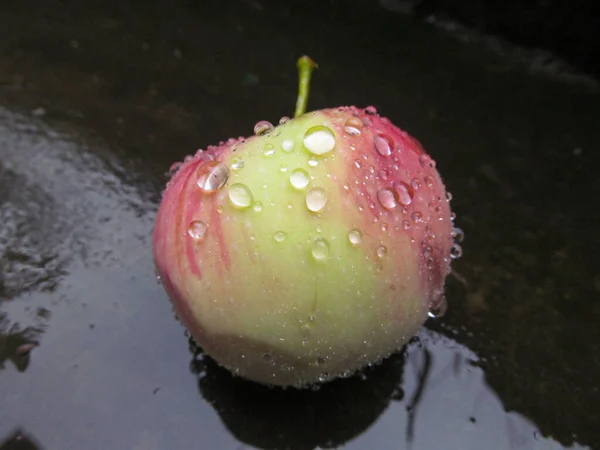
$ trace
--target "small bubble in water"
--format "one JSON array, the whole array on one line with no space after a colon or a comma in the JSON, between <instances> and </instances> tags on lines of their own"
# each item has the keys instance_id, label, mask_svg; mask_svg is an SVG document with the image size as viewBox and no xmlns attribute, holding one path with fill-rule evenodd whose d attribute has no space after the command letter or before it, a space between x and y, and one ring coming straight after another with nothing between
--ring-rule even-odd
<instances>
[{"instance_id":1,"label":"small bubble in water","mask_svg":"<svg viewBox=\"0 0 600 450\"><path fill-rule=\"evenodd\" d=\"M284 116L279 120L279 124L281 125L285 124L291 120L290 117L286 116Z\"/></svg>"},{"instance_id":2,"label":"small bubble in water","mask_svg":"<svg viewBox=\"0 0 600 450\"><path fill-rule=\"evenodd\" d=\"M263 359L266 361L272 361L273 359L273 355L269 353L264 353L263 355Z\"/></svg>"},{"instance_id":3,"label":"small bubble in water","mask_svg":"<svg viewBox=\"0 0 600 450\"><path fill-rule=\"evenodd\" d=\"M256 212L261 212L263 208L263 206L261 202L259 201L255 201L253 205L253 210Z\"/></svg>"},{"instance_id":4,"label":"small bubble in water","mask_svg":"<svg viewBox=\"0 0 600 450\"><path fill-rule=\"evenodd\" d=\"M461 243L464 239L464 233L462 229L457 227L454 227L451 232L451 236L457 243Z\"/></svg>"},{"instance_id":5,"label":"small bubble in water","mask_svg":"<svg viewBox=\"0 0 600 450\"><path fill-rule=\"evenodd\" d=\"M402 225L402 226L404 230L409 230L411 227L411 225L409 221L407 220L403 220Z\"/></svg>"},{"instance_id":6,"label":"small bubble in water","mask_svg":"<svg viewBox=\"0 0 600 450\"><path fill-rule=\"evenodd\" d=\"M377 112L377 108L371 105L365 108L365 113L369 114L370 115L375 115Z\"/></svg>"},{"instance_id":7,"label":"small bubble in water","mask_svg":"<svg viewBox=\"0 0 600 450\"><path fill-rule=\"evenodd\" d=\"M393 191L389 189L382 189L377 192L377 197L381 205L385 208L389 210L394 209L397 205L396 197Z\"/></svg>"},{"instance_id":8,"label":"small bubble in water","mask_svg":"<svg viewBox=\"0 0 600 450\"><path fill-rule=\"evenodd\" d=\"M253 197L251 191L245 184L237 183L230 186L228 193L231 203L235 206L239 208L246 208L253 204Z\"/></svg>"},{"instance_id":9,"label":"small bubble in water","mask_svg":"<svg viewBox=\"0 0 600 450\"><path fill-rule=\"evenodd\" d=\"M316 187L311 189L307 192L305 201L308 209L313 212L318 212L322 210L325 206L327 202L327 192L322 187Z\"/></svg>"},{"instance_id":10,"label":"small bubble in water","mask_svg":"<svg viewBox=\"0 0 600 450\"><path fill-rule=\"evenodd\" d=\"M463 253L462 247L458 244L456 243L452 246L451 250L450 255L452 259L457 259L461 257Z\"/></svg>"},{"instance_id":11,"label":"small bubble in water","mask_svg":"<svg viewBox=\"0 0 600 450\"><path fill-rule=\"evenodd\" d=\"M292 171L289 179L291 184L295 189L302 190L306 188L310 182L310 178L308 172L303 169L299 168Z\"/></svg>"},{"instance_id":12,"label":"small bubble in water","mask_svg":"<svg viewBox=\"0 0 600 450\"><path fill-rule=\"evenodd\" d=\"M389 136L382 134L375 136L374 141L375 148L377 152L382 156L390 156L392 152L392 149L394 145L393 140Z\"/></svg>"},{"instance_id":13,"label":"small bubble in water","mask_svg":"<svg viewBox=\"0 0 600 450\"><path fill-rule=\"evenodd\" d=\"M174 176L181 167L182 163L180 162L176 162L172 164L169 169L169 175L170 177Z\"/></svg>"},{"instance_id":14,"label":"small bubble in water","mask_svg":"<svg viewBox=\"0 0 600 450\"><path fill-rule=\"evenodd\" d=\"M309 129L304 136L303 142L306 149L310 152L317 155L322 155L331 151L334 149L336 142L335 136L329 128L322 126L316 126Z\"/></svg>"},{"instance_id":15,"label":"small bubble in water","mask_svg":"<svg viewBox=\"0 0 600 450\"><path fill-rule=\"evenodd\" d=\"M388 249L387 248L387 247L382 245L377 247L377 256L380 258L384 258L387 254Z\"/></svg>"},{"instance_id":16,"label":"small bubble in water","mask_svg":"<svg viewBox=\"0 0 600 450\"><path fill-rule=\"evenodd\" d=\"M293 140L287 139L285 140L283 140L281 146L283 151L288 153L292 151L293 150L295 146L295 142Z\"/></svg>"},{"instance_id":17,"label":"small bubble in water","mask_svg":"<svg viewBox=\"0 0 600 450\"><path fill-rule=\"evenodd\" d=\"M424 179L425 184L429 187L433 187L433 181L431 177L427 176Z\"/></svg>"},{"instance_id":18,"label":"small bubble in water","mask_svg":"<svg viewBox=\"0 0 600 450\"><path fill-rule=\"evenodd\" d=\"M361 120L355 117L352 117L345 121L344 129L347 134L355 136L361 134L361 131L363 127L363 124Z\"/></svg>"},{"instance_id":19,"label":"small bubble in water","mask_svg":"<svg viewBox=\"0 0 600 450\"><path fill-rule=\"evenodd\" d=\"M451 193L450 192L446 192L446 198L447 202L450 202L451 201L453 197Z\"/></svg>"},{"instance_id":20,"label":"small bubble in water","mask_svg":"<svg viewBox=\"0 0 600 450\"><path fill-rule=\"evenodd\" d=\"M287 235L285 232L281 231L277 231L274 235L274 240L279 243L284 241L286 239Z\"/></svg>"},{"instance_id":21,"label":"small bubble in water","mask_svg":"<svg viewBox=\"0 0 600 450\"><path fill-rule=\"evenodd\" d=\"M430 156L426 154L421 154L419 157L419 161L420 165L424 168L428 167L431 160Z\"/></svg>"},{"instance_id":22,"label":"small bubble in water","mask_svg":"<svg viewBox=\"0 0 600 450\"><path fill-rule=\"evenodd\" d=\"M326 373L321 373L323 374L319 374L317 378L318 378L318 381L322 383L327 381L329 379L329 375Z\"/></svg>"},{"instance_id":23,"label":"small bubble in water","mask_svg":"<svg viewBox=\"0 0 600 450\"><path fill-rule=\"evenodd\" d=\"M351 244L355 246L360 244L362 239L362 232L358 229L354 229L350 230L348 234L348 239Z\"/></svg>"},{"instance_id":24,"label":"small bubble in water","mask_svg":"<svg viewBox=\"0 0 600 450\"><path fill-rule=\"evenodd\" d=\"M314 158L310 158L308 161L308 165L311 167L317 167L318 163L318 161Z\"/></svg>"},{"instance_id":25,"label":"small bubble in water","mask_svg":"<svg viewBox=\"0 0 600 450\"><path fill-rule=\"evenodd\" d=\"M435 319L444 316L447 311L447 306L448 308L446 297L442 294L430 307L428 314L429 317Z\"/></svg>"},{"instance_id":26,"label":"small bubble in water","mask_svg":"<svg viewBox=\"0 0 600 450\"><path fill-rule=\"evenodd\" d=\"M311 247L311 253L314 259L318 261L324 260L328 257L329 251L329 244L326 239L321 237L316 239L313 243Z\"/></svg>"},{"instance_id":27,"label":"small bubble in water","mask_svg":"<svg viewBox=\"0 0 600 450\"><path fill-rule=\"evenodd\" d=\"M208 226L205 222L198 220L191 222L188 228L188 233L190 237L196 240L202 240L206 234Z\"/></svg>"},{"instance_id":28,"label":"small bubble in water","mask_svg":"<svg viewBox=\"0 0 600 450\"><path fill-rule=\"evenodd\" d=\"M325 358L321 357L319 357L316 359L316 363L317 365L321 365L325 364L326 361Z\"/></svg>"},{"instance_id":29,"label":"small bubble in water","mask_svg":"<svg viewBox=\"0 0 600 450\"><path fill-rule=\"evenodd\" d=\"M260 121L255 124L254 129L254 134L257 135L262 135L272 130L273 128L273 124L267 121Z\"/></svg>"},{"instance_id":30,"label":"small bubble in water","mask_svg":"<svg viewBox=\"0 0 600 450\"><path fill-rule=\"evenodd\" d=\"M208 161L201 165L198 171L197 186L205 192L213 192L221 188L227 181L229 177L229 169L222 163L215 161Z\"/></svg>"}]
</instances>

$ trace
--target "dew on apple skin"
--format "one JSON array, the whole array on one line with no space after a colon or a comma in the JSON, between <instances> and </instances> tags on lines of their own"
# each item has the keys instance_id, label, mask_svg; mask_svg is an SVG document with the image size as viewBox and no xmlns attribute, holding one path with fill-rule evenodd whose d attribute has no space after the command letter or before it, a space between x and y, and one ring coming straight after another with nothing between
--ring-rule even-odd
<instances>
[{"instance_id":1,"label":"dew on apple skin","mask_svg":"<svg viewBox=\"0 0 600 450\"><path fill-rule=\"evenodd\" d=\"M322 155L328 153L334 149L336 143L335 136L330 129L324 126L315 126L306 131L303 141L304 147L311 153L318 155Z\"/></svg>"},{"instance_id":2,"label":"dew on apple skin","mask_svg":"<svg viewBox=\"0 0 600 450\"><path fill-rule=\"evenodd\" d=\"M347 119L344 126L344 131L348 134L353 136L357 136L361 134L361 131L363 127L363 124L361 120L355 117L350 117L352 118Z\"/></svg>"},{"instance_id":3,"label":"dew on apple skin","mask_svg":"<svg viewBox=\"0 0 600 450\"><path fill-rule=\"evenodd\" d=\"M188 234L193 240L199 241L203 239L206 234L208 227L206 223L200 220L196 220L191 222L188 228Z\"/></svg>"},{"instance_id":4,"label":"dew on apple skin","mask_svg":"<svg viewBox=\"0 0 600 450\"><path fill-rule=\"evenodd\" d=\"M455 243L454 243L451 249L450 255L452 259L457 259L461 257L463 252L462 248L459 244Z\"/></svg>"},{"instance_id":5,"label":"dew on apple skin","mask_svg":"<svg viewBox=\"0 0 600 450\"><path fill-rule=\"evenodd\" d=\"M268 143L266 144L265 145L263 151L264 156L268 156L266 157L273 156L275 152L275 150L273 144L269 143Z\"/></svg>"},{"instance_id":6,"label":"dew on apple skin","mask_svg":"<svg viewBox=\"0 0 600 450\"><path fill-rule=\"evenodd\" d=\"M361 243L362 239L362 232L358 229L354 228L348 232L348 239L350 243L354 246L358 245Z\"/></svg>"},{"instance_id":7,"label":"dew on apple skin","mask_svg":"<svg viewBox=\"0 0 600 450\"><path fill-rule=\"evenodd\" d=\"M396 195L394 193L391 189L382 189L377 192L377 197L381 205L385 208L389 210L394 209L397 205Z\"/></svg>"},{"instance_id":8,"label":"dew on apple skin","mask_svg":"<svg viewBox=\"0 0 600 450\"><path fill-rule=\"evenodd\" d=\"M325 206L327 202L327 192L322 187L316 187L309 190L306 195L305 201L308 209L313 212L318 212L322 210Z\"/></svg>"},{"instance_id":9,"label":"dew on apple skin","mask_svg":"<svg viewBox=\"0 0 600 450\"><path fill-rule=\"evenodd\" d=\"M170 167L168 172L168 176L171 177L175 175L178 171L181 168L182 164L181 162L174 162Z\"/></svg>"},{"instance_id":10,"label":"dew on apple skin","mask_svg":"<svg viewBox=\"0 0 600 450\"><path fill-rule=\"evenodd\" d=\"M210 161L201 165L198 171L198 177L197 184L199 188L205 192L213 192L221 188L227 181L229 177L229 169L222 163L215 161Z\"/></svg>"},{"instance_id":11,"label":"dew on apple skin","mask_svg":"<svg viewBox=\"0 0 600 450\"><path fill-rule=\"evenodd\" d=\"M399 182L396 186L396 191L398 198L399 202L406 206L410 205L412 202L412 195L407 185L401 182Z\"/></svg>"},{"instance_id":12,"label":"dew on apple skin","mask_svg":"<svg viewBox=\"0 0 600 450\"><path fill-rule=\"evenodd\" d=\"M263 207L262 203L259 201L255 201L252 206L254 211L257 212L261 212Z\"/></svg>"},{"instance_id":13,"label":"dew on apple skin","mask_svg":"<svg viewBox=\"0 0 600 450\"><path fill-rule=\"evenodd\" d=\"M289 178L290 183L295 189L302 190L306 188L310 182L310 177L307 171L303 169L299 168L292 171Z\"/></svg>"},{"instance_id":14,"label":"dew on apple skin","mask_svg":"<svg viewBox=\"0 0 600 450\"><path fill-rule=\"evenodd\" d=\"M293 151L294 147L295 147L295 143L293 140L287 139L285 140L283 140L281 146L283 151L288 153L292 151Z\"/></svg>"},{"instance_id":15,"label":"dew on apple skin","mask_svg":"<svg viewBox=\"0 0 600 450\"><path fill-rule=\"evenodd\" d=\"M417 178L413 178L410 182L410 185L413 190L416 191L421 187L421 183L420 182Z\"/></svg>"},{"instance_id":16,"label":"dew on apple skin","mask_svg":"<svg viewBox=\"0 0 600 450\"><path fill-rule=\"evenodd\" d=\"M411 218L415 223L419 223L423 221L423 214L418 211L411 213Z\"/></svg>"},{"instance_id":17,"label":"dew on apple skin","mask_svg":"<svg viewBox=\"0 0 600 450\"><path fill-rule=\"evenodd\" d=\"M281 125L285 124L291 120L290 117L286 116L284 116L279 120L279 124Z\"/></svg>"},{"instance_id":18,"label":"dew on apple skin","mask_svg":"<svg viewBox=\"0 0 600 450\"><path fill-rule=\"evenodd\" d=\"M377 247L377 256L380 258L384 258L387 254L388 250L386 246L382 245L381 245Z\"/></svg>"},{"instance_id":19,"label":"dew on apple skin","mask_svg":"<svg viewBox=\"0 0 600 450\"><path fill-rule=\"evenodd\" d=\"M312 244L311 249L311 253L314 259L318 261L323 261L328 257L329 253L329 245L328 241L324 238L320 237L315 240Z\"/></svg>"},{"instance_id":20,"label":"dew on apple skin","mask_svg":"<svg viewBox=\"0 0 600 450\"><path fill-rule=\"evenodd\" d=\"M240 208L247 208L251 206L253 202L253 197L252 193L249 188L245 184L237 183L230 186L228 191L228 195L231 202L235 207Z\"/></svg>"},{"instance_id":21,"label":"dew on apple skin","mask_svg":"<svg viewBox=\"0 0 600 450\"><path fill-rule=\"evenodd\" d=\"M382 156L386 157L391 155L393 146L394 146L393 141L389 136L382 134L378 134L380 135L375 136L374 141L375 148L378 154Z\"/></svg>"},{"instance_id":22,"label":"dew on apple skin","mask_svg":"<svg viewBox=\"0 0 600 450\"><path fill-rule=\"evenodd\" d=\"M279 243L283 242L286 239L287 235L285 232L281 231L277 231L274 235L274 240Z\"/></svg>"},{"instance_id":23,"label":"dew on apple skin","mask_svg":"<svg viewBox=\"0 0 600 450\"><path fill-rule=\"evenodd\" d=\"M411 225L409 221L407 220L403 220L402 224L402 228L405 230L409 230L411 227Z\"/></svg>"},{"instance_id":24,"label":"dew on apple skin","mask_svg":"<svg viewBox=\"0 0 600 450\"><path fill-rule=\"evenodd\" d=\"M244 161L237 157L235 157L231 159L231 165L232 169L237 170L239 170L243 168L244 166Z\"/></svg>"},{"instance_id":25,"label":"dew on apple skin","mask_svg":"<svg viewBox=\"0 0 600 450\"><path fill-rule=\"evenodd\" d=\"M364 111L366 112L364 113L371 115L375 115L377 112L377 108L371 105L369 106L367 106Z\"/></svg>"},{"instance_id":26,"label":"dew on apple skin","mask_svg":"<svg viewBox=\"0 0 600 450\"><path fill-rule=\"evenodd\" d=\"M260 121L255 124L254 129L254 134L257 135L262 135L270 131L274 128L272 123L268 121Z\"/></svg>"},{"instance_id":27,"label":"dew on apple skin","mask_svg":"<svg viewBox=\"0 0 600 450\"><path fill-rule=\"evenodd\" d=\"M427 176L425 178L424 176L424 181L427 186L431 188L432 186L433 188L433 181L431 177Z\"/></svg>"}]
</instances>

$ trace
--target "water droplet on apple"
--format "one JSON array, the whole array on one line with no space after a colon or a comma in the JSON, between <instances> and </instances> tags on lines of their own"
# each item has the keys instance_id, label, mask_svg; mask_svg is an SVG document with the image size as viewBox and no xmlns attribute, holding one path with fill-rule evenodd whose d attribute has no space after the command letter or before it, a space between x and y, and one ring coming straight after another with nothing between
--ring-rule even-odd
<instances>
[{"instance_id":1,"label":"water droplet on apple","mask_svg":"<svg viewBox=\"0 0 600 450\"><path fill-rule=\"evenodd\" d=\"M198 171L197 186L205 192L212 192L221 188L227 181L229 177L229 169L222 163L215 161L208 161L201 165Z\"/></svg>"},{"instance_id":2,"label":"water droplet on apple","mask_svg":"<svg viewBox=\"0 0 600 450\"><path fill-rule=\"evenodd\" d=\"M352 117L345 121L344 129L347 134L354 136L360 135L363 127L363 124L361 120L355 117Z\"/></svg>"},{"instance_id":3,"label":"water droplet on apple","mask_svg":"<svg viewBox=\"0 0 600 450\"><path fill-rule=\"evenodd\" d=\"M400 182L395 186L397 195L400 202L401 203L406 206L410 205L412 202L412 195L409 188L405 183Z\"/></svg>"},{"instance_id":4,"label":"water droplet on apple","mask_svg":"<svg viewBox=\"0 0 600 450\"><path fill-rule=\"evenodd\" d=\"M420 182L417 178L413 178L410 182L410 185L412 189L416 191L417 190L421 187L421 183Z\"/></svg>"},{"instance_id":5,"label":"water droplet on apple","mask_svg":"<svg viewBox=\"0 0 600 450\"><path fill-rule=\"evenodd\" d=\"M426 154L421 154L419 157L419 161L420 165L424 168L428 167L431 160L431 158Z\"/></svg>"},{"instance_id":6,"label":"water droplet on apple","mask_svg":"<svg viewBox=\"0 0 600 450\"><path fill-rule=\"evenodd\" d=\"M284 241L286 239L287 235L285 232L281 231L277 231L274 235L274 240L279 243Z\"/></svg>"},{"instance_id":7,"label":"water droplet on apple","mask_svg":"<svg viewBox=\"0 0 600 450\"><path fill-rule=\"evenodd\" d=\"M464 239L464 233L462 229L457 227L454 227L451 232L451 236L457 243L461 243Z\"/></svg>"},{"instance_id":8,"label":"water droplet on apple","mask_svg":"<svg viewBox=\"0 0 600 450\"><path fill-rule=\"evenodd\" d=\"M324 238L321 237L316 239L313 243L311 247L311 253L314 259L318 261L324 260L328 257L329 251L329 245L328 241Z\"/></svg>"},{"instance_id":9,"label":"water droplet on apple","mask_svg":"<svg viewBox=\"0 0 600 450\"><path fill-rule=\"evenodd\" d=\"M269 156L273 156L275 152L275 150L273 145L274 144L268 143L264 145L263 154L268 157Z\"/></svg>"},{"instance_id":10,"label":"water droplet on apple","mask_svg":"<svg viewBox=\"0 0 600 450\"><path fill-rule=\"evenodd\" d=\"M254 129L254 134L257 135L262 135L272 130L273 128L273 124L267 121L260 121L255 124Z\"/></svg>"},{"instance_id":11,"label":"water droplet on apple","mask_svg":"<svg viewBox=\"0 0 600 450\"><path fill-rule=\"evenodd\" d=\"M310 158L308 161L308 165L313 168L318 166L318 161L314 158Z\"/></svg>"},{"instance_id":12,"label":"water droplet on apple","mask_svg":"<svg viewBox=\"0 0 600 450\"><path fill-rule=\"evenodd\" d=\"M279 124L281 125L285 124L291 120L290 117L286 116L284 116L279 120Z\"/></svg>"},{"instance_id":13,"label":"water droplet on apple","mask_svg":"<svg viewBox=\"0 0 600 450\"><path fill-rule=\"evenodd\" d=\"M412 222L418 223L423 221L423 214L417 211L411 214L411 219L414 221Z\"/></svg>"},{"instance_id":14,"label":"water droplet on apple","mask_svg":"<svg viewBox=\"0 0 600 450\"><path fill-rule=\"evenodd\" d=\"M388 251L387 247L383 245L379 245L377 249L377 255L379 258L383 258L387 255L387 251Z\"/></svg>"},{"instance_id":15,"label":"water droplet on apple","mask_svg":"<svg viewBox=\"0 0 600 450\"><path fill-rule=\"evenodd\" d=\"M393 191L389 189L383 189L377 192L377 197L379 201L383 207L389 210L394 209L397 205L396 197Z\"/></svg>"},{"instance_id":16,"label":"water droplet on apple","mask_svg":"<svg viewBox=\"0 0 600 450\"><path fill-rule=\"evenodd\" d=\"M334 149L336 142L333 132L328 128L324 126L316 126L309 129L304 136L303 142L306 149L313 154L320 155L326 154Z\"/></svg>"},{"instance_id":17,"label":"water droplet on apple","mask_svg":"<svg viewBox=\"0 0 600 450\"><path fill-rule=\"evenodd\" d=\"M437 319L445 315L448 307L446 298L444 294L441 294L438 299L430 305L428 315L431 318Z\"/></svg>"},{"instance_id":18,"label":"water droplet on apple","mask_svg":"<svg viewBox=\"0 0 600 450\"><path fill-rule=\"evenodd\" d=\"M253 205L253 210L256 212L261 212L263 207L262 203L259 201L255 201Z\"/></svg>"},{"instance_id":19,"label":"water droplet on apple","mask_svg":"<svg viewBox=\"0 0 600 450\"><path fill-rule=\"evenodd\" d=\"M207 232L208 226L205 222L198 220L191 222L188 228L188 232L189 236L195 240L202 240Z\"/></svg>"},{"instance_id":20,"label":"water droplet on apple","mask_svg":"<svg viewBox=\"0 0 600 450\"><path fill-rule=\"evenodd\" d=\"M239 170L243 168L244 166L244 161L237 157L235 157L231 159L231 165L232 169L237 170Z\"/></svg>"},{"instance_id":21,"label":"water droplet on apple","mask_svg":"<svg viewBox=\"0 0 600 450\"><path fill-rule=\"evenodd\" d=\"M354 229L350 230L348 234L348 238L350 243L355 246L360 244L362 240L362 232L358 229Z\"/></svg>"},{"instance_id":22,"label":"water droplet on apple","mask_svg":"<svg viewBox=\"0 0 600 450\"><path fill-rule=\"evenodd\" d=\"M292 171L289 179L291 184L295 189L302 190L306 188L310 182L310 178L308 172L303 169L299 168Z\"/></svg>"},{"instance_id":23,"label":"water droplet on apple","mask_svg":"<svg viewBox=\"0 0 600 450\"><path fill-rule=\"evenodd\" d=\"M382 156L390 156L392 152L392 149L394 145L393 140L389 136L382 134L375 136L374 141L375 148L378 153Z\"/></svg>"},{"instance_id":24,"label":"water droplet on apple","mask_svg":"<svg viewBox=\"0 0 600 450\"><path fill-rule=\"evenodd\" d=\"M318 212L322 210L325 206L327 202L327 195L326 190L320 187L316 187L309 190L306 195L306 205L309 210L313 212Z\"/></svg>"},{"instance_id":25,"label":"water droplet on apple","mask_svg":"<svg viewBox=\"0 0 600 450\"><path fill-rule=\"evenodd\" d=\"M287 139L285 140L283 140L281 146L284 152L292 152L295 146L295 142L293 140Z\"/></svg>"},{"instance_id":26,"label":"water droplet on apple","mask_svg":"<svg viewBox=\"0 0 600 450\"><path fill-rule=\"evenodd\" d=\"M365 113L369 114L370 115L375 115L377 112L377 108L371 105L365 108Z\"/></svg>"},{"instance_id":27,"label":"water droplet on apple","mask_svg":"<svg viewBox=\"0 0 600 450\"><path fill-rule=\"evenodd\" d=\"M237 183L230 186L228 192L229 198L232 204L238 208L246 208L252 205L253 199L252 193L249 188L245 185L240 183Z\"/></svg>"}]
</instances>

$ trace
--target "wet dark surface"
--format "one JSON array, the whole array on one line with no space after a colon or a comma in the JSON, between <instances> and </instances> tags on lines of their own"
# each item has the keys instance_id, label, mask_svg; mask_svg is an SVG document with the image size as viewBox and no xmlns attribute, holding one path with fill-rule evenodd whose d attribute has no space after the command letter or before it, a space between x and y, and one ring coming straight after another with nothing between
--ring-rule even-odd
<instances>
[{"instance_id":1,"label":"wet dark surface","mask_svg":"<svg viewBox=\"0 0 600 450\"><path fill-rule=\"evenodd\" d=\"M85 2L4 2L0 4L0 407L0 449L165 449L328 448L342 445L351 449L533 449L600 448L600 275L598 194L600 95L593 79L531 67L523 52L415 22L375 7L333 2L279 4L251 0L228 2ZM228 136L249 135L256 120L275 120L292 112L296 88L295 59L306 52L319 62L309 105L314 109L342 104L372 105L419 139L435 159L452 195L458 223L466 232L465 255L453 265L457 274L448 280L449 313L441 320L428 325L406 351L359 376L306 392L272 390L234 379L190 345L153 273L150 236L168 164Z\"/></svg>"}]
</instances>

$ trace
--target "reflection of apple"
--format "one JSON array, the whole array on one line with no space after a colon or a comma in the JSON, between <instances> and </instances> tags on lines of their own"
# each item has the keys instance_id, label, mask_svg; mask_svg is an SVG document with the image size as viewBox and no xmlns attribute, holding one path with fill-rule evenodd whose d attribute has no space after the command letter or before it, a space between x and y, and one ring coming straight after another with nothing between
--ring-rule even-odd
<instances>
[{"instance_id":1,"label":"reflection of apple","mask_svg":"<svg viewBox=\"0 0 600 450\"><path fill-rule=\"evenodd\" d=\"M193 347L194 359L191 368L198 376L198 386L203 397L211 404L231 433L240 441L253 447L264 449L291 449L338 448L366 431L385 411L391 402L402 398L401 386L404 368L404 353L395 354L378 365L364 369L360 374L347 379L340 379L324 384L319 390L273 389L235 377Z\"/></svg>"},{"instance_id":2,"label":"reflection of apple","mask_svg":"<svg viewBox=\"0 0 600 450\"><path fill-rule=\"evenodd\" d=\"M154 235L154 254L158 272L179 316L201 346L215 360L241 376L265 384L303 386L353 372L400 349L425 321L429 309L443 307L443 285L450 268L452 223L448 197L435 165L416 140L376 113L374 108L341 107L306 113L299 107L296 117L275 127L259 121L253 137L228 140L190 157L180 164L167 186L157 217ZM298 66L309 71L311 60L302 57ZM305 73L301 75L301 87L307 84Z\"/></svg>"}]
</instances>

